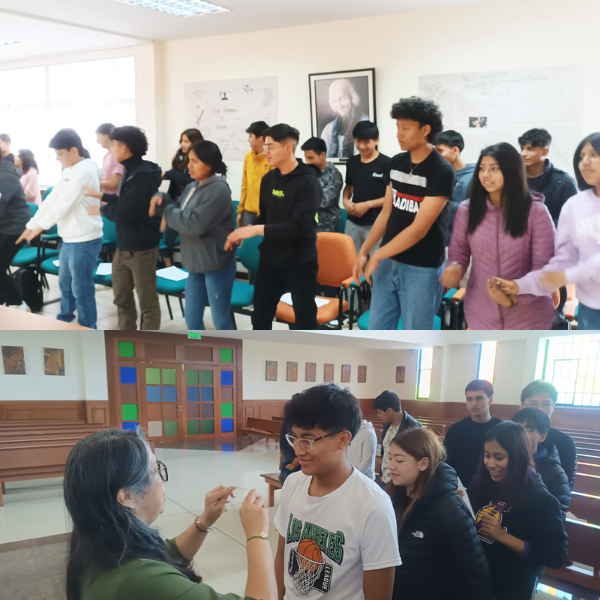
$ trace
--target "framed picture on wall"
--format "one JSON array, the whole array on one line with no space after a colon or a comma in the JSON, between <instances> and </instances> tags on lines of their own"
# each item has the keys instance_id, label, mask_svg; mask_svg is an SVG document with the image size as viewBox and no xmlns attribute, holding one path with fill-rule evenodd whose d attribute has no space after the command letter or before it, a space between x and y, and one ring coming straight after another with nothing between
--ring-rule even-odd
<instances>
[{"instance_id":1,"label":"framed picture on wall","mask_svg":"<svg viewBox=\"0 0 600 600\"><path fill-rule=\"evenodd\" d=\"M396 369L396 383L404 383L405 381L405 366L397 366Z\"/></svg>"},{"instance_id":2,"label":"framed picture on wall","mask_svg":"<svg viewBox=\"0 0 600 600\"><path fill-rule=\"evenodd\" d=\"M334 163L345 163L352 155L357 154L352 133L353 129L359 121L369 121L376 122L375 81L375 68L367 69L313 74L309 75L311 111L312 136L321 138L327 143L327 157Z\"/></svg>"}]
</instances>

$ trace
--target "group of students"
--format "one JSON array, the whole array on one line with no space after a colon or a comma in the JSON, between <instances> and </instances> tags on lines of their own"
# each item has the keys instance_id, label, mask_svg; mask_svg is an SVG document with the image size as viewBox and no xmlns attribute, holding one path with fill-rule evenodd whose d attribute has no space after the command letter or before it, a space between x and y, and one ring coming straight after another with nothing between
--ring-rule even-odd
<instances>
[{"instance_id":1,"label":"group of students","mask_svg":"<svg viewBox=\"0 0 600 600\"><path fill-rule=\"evenodd\" d=\"M261 496L252 489L241 506L240 516L247 539L248 579L244 597L257 600L299 600L318 591L332 600L530 600L545 566L560 568L567 560L567 538L563 526L576 466L573 440L548 425L556 400L556 390L548 382L534 381L522 391L522 406L511 421L501 421L489 415L494 393L489 381L475 380L466 387L468 417L451 426L443 445L437 436L401 409L399 397L388 391L376 398L375 407L386 426L382 452L382 484L375 483L374 460L364 461L364 472L349 459L361 455L354 450L363 421L358 399L333 383L315 386L293 396L285 406L283 443L292 449L300 470L286 475L273 525L278 533L277 553L273 559L269 542L269 512ZM207 493L204 512L180 536L163 542L151 525L164 509L167 465L156 460L141 431L108 430L79 441L68 458L65 476L65 503L74 523L67 574L67 600L119 600L134 597L153 599L241 600L234 594L221 595L203 583L190 562L221 515L235 488L221 486Z\"/></svg>"}]
</instances>

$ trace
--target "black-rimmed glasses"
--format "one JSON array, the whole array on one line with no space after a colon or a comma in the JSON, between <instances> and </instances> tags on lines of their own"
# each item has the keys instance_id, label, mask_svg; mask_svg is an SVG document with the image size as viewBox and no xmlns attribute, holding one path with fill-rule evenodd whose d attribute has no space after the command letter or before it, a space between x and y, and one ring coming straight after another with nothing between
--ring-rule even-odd
<instances>
[{"instance_id":1,"label":"black-rimmed glasses","mask_svg":"<svg viewBox=\"0 0 600 600\"><path fill-rule=\"evenodd\" d=\"M168 480L168 472L166 464L161 461L157 461L157 469L156 473L158 473L163 482L167 482Z\"/></svg>"}]
</instances>

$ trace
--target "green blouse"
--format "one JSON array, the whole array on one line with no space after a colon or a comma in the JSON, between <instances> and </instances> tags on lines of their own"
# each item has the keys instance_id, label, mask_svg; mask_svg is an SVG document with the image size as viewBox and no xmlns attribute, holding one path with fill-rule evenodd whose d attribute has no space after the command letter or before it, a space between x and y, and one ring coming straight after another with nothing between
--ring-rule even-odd
<instances>
[{"instance_id":1,"label":"green blouse","mask_svg":"<svg viewBox=\"0 0 600 600\"><path fill-rule=\"evenodd\" d=\"M206 584L193 582L171 565L150 559L134 559L116 568L108 568L92 565L85 570L81 582L81 600L237 600L243 600L233 593L223 595L218 593ZM165 540L166 552L185 562L176 545L174 540Z\"/></svg>"}]
</instances>

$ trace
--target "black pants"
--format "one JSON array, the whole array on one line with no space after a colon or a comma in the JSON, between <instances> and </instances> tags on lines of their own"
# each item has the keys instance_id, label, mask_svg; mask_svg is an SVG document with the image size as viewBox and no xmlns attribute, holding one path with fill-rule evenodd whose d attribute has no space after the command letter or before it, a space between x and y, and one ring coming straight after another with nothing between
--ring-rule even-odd
<instances>
[{"instance_id":1,"label":"black pants","mask_svg":"<svg viewBox=\"0 0 600 600\"><path fill-rule=\"evenodd\" d=\"M267 265L261 261L258 267L256 278L254 300L253 330L271 330L278 303L282 295L287 292L291 292L296 321L294 328L306 330L318 329L317 318L317 308L315 302L317 287L318 262L316 260L287 268L278 268Z\"/></svg>"},{"instance_id":2,"label":"black pants","mask_svg":"<svg viewBox=\"0 0 600 600\"><path fill-rule=\"evenodd\" d=\"M13 305L20 305L22 301L16 288L8 272L8 268L20 247L15 244L20 235L10 235L0 234L0 305L6 304Z\"/></svg>"}]
</instances>

